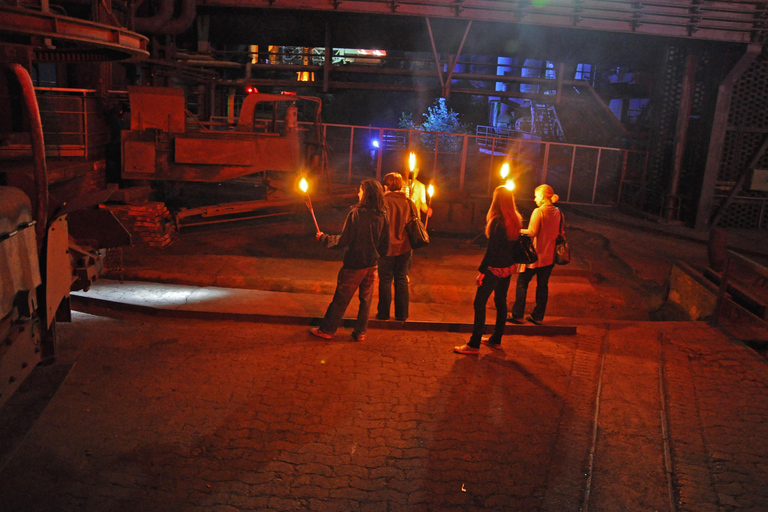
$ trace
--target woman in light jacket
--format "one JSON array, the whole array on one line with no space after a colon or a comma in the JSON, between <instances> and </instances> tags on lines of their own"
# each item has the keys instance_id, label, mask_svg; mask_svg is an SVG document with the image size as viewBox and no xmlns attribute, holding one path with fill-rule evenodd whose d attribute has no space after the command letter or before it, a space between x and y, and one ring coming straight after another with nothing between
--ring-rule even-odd
<instances>
[{"instance_id":1,"label":"woman in light jacket","mask_svg":"<svg viewBox=\"0 0 768 512\"><path fill-rule=\"evenodd\" d=\"M537 280L535 309L525 319L533 324L540 325L544 319L548 298L548 282L554 266L554 260L556 240L561 231L561 211L552 204L559 199L550 185L542 184L535 189L535 202L537 207L532 213L527 229L520 230L522 234L526 234L532 237L538 258L537 262L526 266L524 271L518 274L516 289L515 300L507 320L516 324L522 323L525 312L526 300L528 285L535 275Z\"/></svg>"}]
</instances>

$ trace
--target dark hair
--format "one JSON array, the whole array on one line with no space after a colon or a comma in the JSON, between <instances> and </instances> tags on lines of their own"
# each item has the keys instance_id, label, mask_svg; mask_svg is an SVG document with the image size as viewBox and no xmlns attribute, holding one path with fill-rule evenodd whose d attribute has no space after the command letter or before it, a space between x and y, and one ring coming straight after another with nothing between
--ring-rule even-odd
<instances>
[{"instance_id":1,"label":"dark hair","mask_svg":"<svg viewBox=\"0 0 768 512\"><path fill-rule=\"evenodd\" d=\"M360 187L363 192L362 197L356 206L360 208L368 208L376 212L384 212L385 208L383 194L383 189L381 185L377 180L372 179L368 179L361 182Z\"/></svg>"},{"instance_id":2,"label":"dark hair","mask_svg":"<svg viewBox=\"0 0 768 512\"><path fill-rule=\"evenodd\" d=\"M403 179L400 173L392 172L385 175L382 181L384 186L391 192L398 191L402 188L403 184Z\"/></svg>"}]
</instances>

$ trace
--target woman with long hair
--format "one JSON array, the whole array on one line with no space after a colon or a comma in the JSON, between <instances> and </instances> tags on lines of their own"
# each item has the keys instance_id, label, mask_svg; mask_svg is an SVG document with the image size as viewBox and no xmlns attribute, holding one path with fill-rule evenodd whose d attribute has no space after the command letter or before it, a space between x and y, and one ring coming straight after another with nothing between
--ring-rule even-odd
<instances>
[{"instance_id":1,"label":"woman with long hair","mask_svg":"<svg viewBox=\"0 0 768 512\"><path fill-rule=\"evenodd\" d=\"M562 233L561 226L562 215L559 209L552 205L560 198L550 185L542 184L534 190L537 208L533 211L527 229L522 229L521 233L531 236L538 258L535 263L527 265L524 271L519 274L517 280L515 298L508 320L513 323L519 324L523 323L528 286L533 277L536 276L537 284L535 297L536 301L535 309L525 319L534 324L539 325L543 322L548 300L548 282L554 267L554 256L557 236Z\"/></svg>"},{"instance_id":2,"label":"woman with long hair","mask_svg":"<svg viewBox=\"0 0 768 512\"><path fill-rule=\"evenodd\" d=\"M358 193L359 202L353 206L346 218L341 235L330 235L317 231L316 238L327 247L346 247L342 267L339 272L334 296L319 326L311 329L310 333L322 339L331 339L341 323L344 314L354 294L359 290L360 305L352 337L355 341L363 341L366 333L378 260L380 256L386 255L389 248L389 230L382 188L378 181L370 179L361 182Z\"/></svg>"},{"instance_id":3,"label":"woman with long hair","mask_svg":"<svg viewBox=\"0 0 768 512\"><path fill-rule=\"evenodd\" d=\"M501 340L506 324L507 294L512 274L517 271L513 259L513 242L518 239L522 225L522 217L517 210L512 190L500 185L495 190L486 218L485 234L488 239L488 245L483 259L479 267L479 273L476 279L477 289L474 301L474 320L473 331L468 343L454 348L455 352L461 354L478 354L481 342L494 349L500 349ZM486 318L486 305L492 291L496 308L496 319L493 334L487 339L482 339Z\"/></svg>"}]
</instances>

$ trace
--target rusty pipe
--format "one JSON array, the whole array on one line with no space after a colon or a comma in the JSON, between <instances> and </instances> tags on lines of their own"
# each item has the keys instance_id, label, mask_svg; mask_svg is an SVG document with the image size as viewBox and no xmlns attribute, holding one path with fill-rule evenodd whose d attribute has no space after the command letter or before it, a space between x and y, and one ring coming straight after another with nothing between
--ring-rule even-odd
<instances>
[{"instance_id":1,"label":"rusty pipe","mask_svg":"<svg viewBox=\"0 0 768 512\"><path fill-rule=\"evenodd\" d=\"M134 30L138 32L147 33L157 33L172 19L174 10L174 0L160 0L157 12L153 16L144 18L140 17L134 18ZM135 15L135 11L141 3L137 2L132 5L132 10Z\"/></svg>"},{"instance_id":2,"label":"rusty pipe","mask_svg":"<svg viewBox=\"0 0 768 512\"><path fill-rule=\"evenodd\" d=\"M181 0L181 12L179 16L163 25L157 32L158 34L171 35L177 35L182 33L189 29L194 21L196 14L196 0Z\"/></svg>"},{"instance_id":3,"label":"rusty pipe","mask_svg":"<svg viewBox=\"0 0 768 512\"><path fill-rule=\"evenodd\" d=\"M47 173L42 123L32 80L27 70L19 64L8 64L9 68L13 71L21 86L24 103L27 110L31 134L31 144L34 161L35 203L35 217L38 248L42 247L42 242L45 236L47 225L48 188Z\"/></svg>"}]
</instances>

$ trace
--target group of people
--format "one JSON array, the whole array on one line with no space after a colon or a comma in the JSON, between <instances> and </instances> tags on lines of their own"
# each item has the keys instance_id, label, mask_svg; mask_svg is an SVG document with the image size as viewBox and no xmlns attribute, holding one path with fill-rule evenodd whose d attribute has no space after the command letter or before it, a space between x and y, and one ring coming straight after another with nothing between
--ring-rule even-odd
<instances>
[{"instance_id":1,"label":"group of people","mask_svg":"<svg viewBox=\"0 0 768 512\"><path fill-rule=\"evenodd\" d=\"M331 235L318 231L315 237L326 247L346 247L333 298L319 326L311 329L311 334L324 339L332 339L354 294L358 293L360 304L352 335L355 341L365 340L377 270L379 279L379 296L376 319L389 321L392 302L392 288L394 284L394 315L396 320L405 321L409 315L409 274L413 253L406 230L407 223L422 212L429 217L432 213L423 196L424 185L416 180L418 170L406 182L399 173L388 173L380 182L370 179L362 181L358 191L359 200L347 214L341 235ZM468 343L453 348L460 354L478 354L481 343L499 351L506 322L521 323L525 320L538 325L543 322L548 299L548 282L553 269L556 238L563 232L560 210L553 205L558 199L551 186L544 184L535 189L536 208L532 213L527 229L523 229L522 217L517 209L513 192L505 186L496 187L486 218L485 234L489 241L476 279L477 289L475 298L473 331ZM513 247L522 233L531 236L538 258L537 262L525 266L517 265L513 260ZM492 292L496 309L496 317L493 333L487 338L481 337L485 329L486 305ZM529 316L524 317L528 285L535 275L537 280L536 306ZM513 273L518 275L514 305L507 315L507 293Z\"/></svg>"},{"instance_id":2,"label":"group of people","mask_svg":"<svg viewBox=\"0 0 768 512\"><path fill-rule=\"evenodd\" d=\"M331 339L341 323L344 314L354 294L358 292L360 304L352 338L359 342L365 339L375 279L378 269L379 283L379 298L376 318L389 321L392 302L392 288L394 283L394 315L397 320L404 321L409 317L409 290L408 283L413 251L406 230L406 224L422 212L428 217L432 215L432 210L426 202L424 185L417 180L419 170L414 170L406 186L401 174L392 172L383 177L382 184L372 179L362 181L358 190L359 202L349 211L340 235L330 235L317 231L316 238L327 247L346 247L342 267L339 272L334 296L319 326L309 330L313 335L325 339Z\"/></svg>"}]
</instances>

